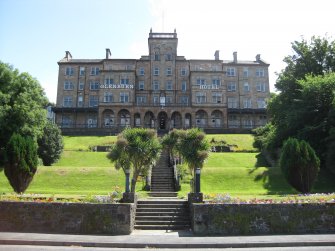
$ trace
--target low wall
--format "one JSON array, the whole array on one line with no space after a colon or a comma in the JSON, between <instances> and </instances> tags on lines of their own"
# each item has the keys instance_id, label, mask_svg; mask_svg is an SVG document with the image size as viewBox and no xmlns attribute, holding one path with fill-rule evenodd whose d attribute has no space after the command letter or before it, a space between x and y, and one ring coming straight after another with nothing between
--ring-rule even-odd
<instances>
[{"instance_id":1,"label":"low wall","mask_svg":"<svg viewBox=\"0 0 335 251\"><path fill-rule=\"evenodd\" d=\"M191 222L194 233L200 235L256 235L279 234L294 234L335 233L335 203L327 203L325 204L192 204L191 209Z\"/></svg>"},{"instance_id":2,"label":"low wall","mask_svg":"<svg viewBox=\"0 0 335 251\"><path fill-rule=\"evenodd\" d=\"M50 203L28 202L0 202L0 231L5 232L38 232L49 233L84 234L109 234L113 235L130 234L134 228L135 210L134 204L94 204L72 203Z\"/></svg>"}]
</instances>

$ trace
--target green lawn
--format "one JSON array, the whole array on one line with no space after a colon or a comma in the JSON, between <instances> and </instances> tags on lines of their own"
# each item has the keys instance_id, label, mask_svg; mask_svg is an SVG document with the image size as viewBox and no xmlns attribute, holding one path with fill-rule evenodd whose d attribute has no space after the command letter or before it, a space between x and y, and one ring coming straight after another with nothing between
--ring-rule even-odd
<instances>
[{"instance_id":1,"label":"green lawn","mask_svg":"<svg viewBox=\"0 0 335 251\"><path fill-rule=\"evenodd\" d=\"M125 177L122 171L115 170L114 166L106 157L107 153L101 152L90 152L86 151L89 145L100 145L109 143L115 141L115 136L110 137L65 137L65 149L59 162L50 167L40 166L33 180L26 193L32 193L56 195L83 195L106 194L117 190L123 193L124 189ZM297 193L286 183L279 168L268 167L259 158L258 153L210 153L209 159L206 162L201 174L201 189L204 194L209 195L220 193L227 193L233 196L246 197L278 196ZM215 137L215 139L222 138L230 144L235 144L236 140L240 149L252 149L252 135L240 134L242 135L208 135L207 138ZM335 187L333 182L334 177L322 169L313 192L335 192ZM12 190L2 170L0 173L0 193L11 193ZM182 189L179 194L181 197L186 195L190 190L189 180L185 179L182 184ZM139 181L137 185L137 190L143 197L146 193L142 190L143 182Z\"/></svg>"},{"instance_id":2,"label":"green lawn","mask_svg":"<svg viewBox=\"0 0 335 251\"><path fill-rule=\"evenodd\" d=\"M237 145L236 151L237 150L257 150L251 145L253 145L254 137L250 134L207 134L206 137L208 141L211 141L213 139L216 141L224 140L227 144L232 145Z\"/></svg>"}]
</instances>

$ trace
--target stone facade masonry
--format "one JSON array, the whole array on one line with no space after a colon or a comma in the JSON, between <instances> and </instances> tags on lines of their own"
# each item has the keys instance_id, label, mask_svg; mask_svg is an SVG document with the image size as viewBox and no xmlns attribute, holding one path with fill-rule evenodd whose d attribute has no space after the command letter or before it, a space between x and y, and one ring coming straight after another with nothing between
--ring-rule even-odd
<instances>
[{"instance_id":1,"label":"stone facade masonry","mask_svg":"<svg viewBox=\"0 0 335 251\"><path fill-rule=\"evenodd\" d=\"M192 227L195 234L200 235L222 235L226 236L239 235L258 235L281 234L335 234L335 203L327 203L325 204L192 204L191 209L191 215Z\"/></svg>"},{"instance_id":2,"label":"stone facade masonry","mask_svg":"<svg viewBox=\"0 0 335 251\"><path fill-rule=\"evenodd\" d=\"M105 234L114 235L129 234L133 231L135 216L135 208L134 204L93 204L71 203L47 203L25 202L0 202L0 232L25 232L48 233L77 234Z\"/></svg>"}]
</instances>

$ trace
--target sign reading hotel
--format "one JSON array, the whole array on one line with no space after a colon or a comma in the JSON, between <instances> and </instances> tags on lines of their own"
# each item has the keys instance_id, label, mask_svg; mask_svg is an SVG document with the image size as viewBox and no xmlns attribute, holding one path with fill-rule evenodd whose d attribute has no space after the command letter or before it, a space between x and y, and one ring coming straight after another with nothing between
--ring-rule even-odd
<instances>
[{"instance_id":1,"label":"sign reading hotel","mask_svg":"<svg viewBox=\"0 0 335 251\"><path fill-rule=\"evenodd\" d=\"M200 85L200 89L219 89L219 86L217 85L211 84L213 85Z\"/></svg>"},{"instance_id":2,"label":"sign reading hotel","mask_svg":"<svg viewBox=\"0 0 335 251\"><path fill-rule=\"evenodd\" d=\"M132 84L102 84L101 86L100 84L100 89L134 89L134 85Z\"/></svg>"}]
</instances>

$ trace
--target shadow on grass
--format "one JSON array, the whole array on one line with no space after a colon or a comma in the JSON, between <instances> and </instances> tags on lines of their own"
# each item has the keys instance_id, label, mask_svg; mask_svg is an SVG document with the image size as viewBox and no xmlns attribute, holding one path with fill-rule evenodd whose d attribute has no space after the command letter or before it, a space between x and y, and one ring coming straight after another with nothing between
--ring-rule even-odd
<instances>
[{"instance_id":1,"label":"shadow on grass","mask_svg":"<svg viewBox=\"0 0 335 251\"><path fill-rule=\"evenodd\" d=\"M260 153L256 156L257 160L255 166L248 174L252 174L260 168L266 168L266 170L260 173L255 176L254 181L260 181L263 183L263 187L268 190L267 194L271 195L272 194L280 195L291 194L295 194L300 193L297 191L288 184L279 167L271 167L268 163L263 155ZM324 168L320 170L320 171L316 182L312 190L312 193L330 193L335 192L335 176L331 172Z\"/></svg>"}]
</instances>

